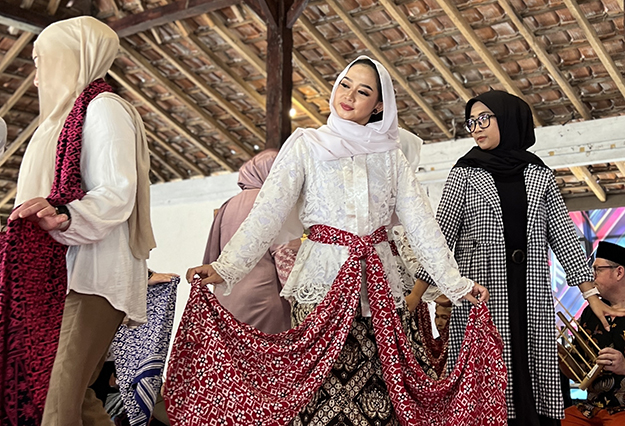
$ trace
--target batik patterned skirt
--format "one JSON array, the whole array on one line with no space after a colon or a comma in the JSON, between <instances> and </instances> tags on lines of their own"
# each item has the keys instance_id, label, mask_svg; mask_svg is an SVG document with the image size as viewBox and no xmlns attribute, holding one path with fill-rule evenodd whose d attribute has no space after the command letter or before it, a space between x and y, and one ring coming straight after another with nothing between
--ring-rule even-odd
<instances>
[{"instance_id":1,"label":"batik patterned skirt","mask_svg":"<svg viewBox=\"0 0 625 426\"><path fill-rule=\"evenodd\" d=\"M400 426L396 416L383 379L382 366L378 356L373 327L370 317L363 317L358 310L344 347L328 376L311 401L292 422L292 426L371 426ZM407 337L413 348L414 354L426 374L435 379L436 375L428 360L417 325L414 318L406 308L398 310ZM292 308L292 322L294 327L300 324L316 305L310 304L299 304L294 302Z\"/></svg>"}]
</instances>

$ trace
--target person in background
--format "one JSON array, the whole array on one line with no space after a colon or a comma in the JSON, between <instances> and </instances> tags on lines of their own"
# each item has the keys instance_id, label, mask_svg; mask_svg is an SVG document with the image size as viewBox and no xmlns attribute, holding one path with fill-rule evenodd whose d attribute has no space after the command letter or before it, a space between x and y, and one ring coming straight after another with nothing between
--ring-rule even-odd
<instances>
[{"instance_id":1,"label":"person in background","mask_svg":"<svg viewBox=\"0 0 625 426\"><path fill-rule=\"evenodd\" d=\"M562 426L618 426L625 425L625 317L607 317L610 324L608 332L604 328L602 322L595 314L589 305L584 310L578 322L601 349L595 363L603 368L602 374L588 388L586 400L565 410L565 417L562 421ZM600 294L603 301L615 308L625 308L625 248L619 245L608 242L601 241L597 247L595 259L593 266L596 287Z\"/></svg>"},{"instance_id":2,"label":"person in background","mask_svg":"<svg viewBox=\"0 0 625 426\"><path fill-rule=\"evenodd\" d=\"M149 184L149 156L144 127L138 112L132 105L113 93L111 88L103 79L118 54L119 40L115 32L93 17L79 17L54 23L43 30L34 43L33 57L37 70L34 84L38 87L41 123L27 148L19 173L15 208L8 221L27 220L45 231L58 243L67 246L67 285L58 345L50 378L42 421L43 426L111 425L110 418L89 386L95 381L106 358L109 346L120 324L138 325L146 322L147 258L155 244L150 221ZM61 196L51 202L46 198L59 186ZM67 193L76 194L70 199L64 198Z\"/></svg>"},{"instance_id":3,"label":"person in background","mask_svg":"<svg viewBox=\"0 0 625 426\"><path fill-rule=\"evenodd\" d=\"M542 426L558 424L564 410L560 382L555 334L555 316L548 262L548 247L552 249L566 272L568 285L578 287L597 314L625 314L603 304L591 291L593 277L552 172L535 154L527 151L535 142L532 112L528 104L516 96L495 89L471 99L465 107L466 129L478 144L458 161L448 176L437 212L437 220L457 261L462 274L486 286L492 294L489 309L504 342L504 358L508 372L507 400L509 425ZM464 303L453 308L450 326L449 365L453 366L460 349L471 305ZM416 276L434 285L424 270Z\"/></svg>"},{"instance_id":4,"label":"person in background","mask_svg":"<svg viewBox=\"0 0 625 426\"><path fill-rule=\"evenodd\" d=\"M266 333L277 333L290 329L290 303L279 295L282 287L279 281L274 256L277 246L273 244L256 265L226 297L223 286L217 286L214 291L220 303L240 321L251 325ZM249 214L279 151L270 148L257 154L240 167L238 184L242 191L224 203L215 216L208 239L203 262L207 264L217 260L222 250Z\"/></svg>"},{"instance_id":5,"label":"person in background","mask_svg":"<svg viewBox=\"0 0 625 426\"><path fill-rule=\"evenodd\" d=\"M437 331L442 334L444 329L446 328L449 322L451 316L452 308L451 306L444 306L440 304L436 304L435 311L435 316L434 320Z\"/></svg>"}]
</instances>

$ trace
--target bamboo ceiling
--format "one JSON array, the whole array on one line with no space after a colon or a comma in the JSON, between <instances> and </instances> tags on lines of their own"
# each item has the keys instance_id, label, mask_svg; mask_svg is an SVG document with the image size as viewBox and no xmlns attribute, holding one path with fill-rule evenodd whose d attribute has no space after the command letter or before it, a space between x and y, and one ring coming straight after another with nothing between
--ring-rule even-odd
<instances>
[{"instance_id":1,"label":"bamboo ceiling","mask_svg":"<svg viewBox=\"0 0 625 426\"><path fill-rule=\"evenodd\" d=\"M342 0L298 1L305 9L293 28L293 126L318 126L326 121L331 84L346 64L361 54L370 54L385 64L395 80L400 124L423 138L428 143L468 136L462 127L465 101L491 88L505 90L524 98L532 106L536 123L544 126L625 114L625 57L623 0ZM250 6L266 1L195 0L197 15L172 22L144 21L145 30L122 37L122 48L108 79L122 95L136 106L146 123L151 153L151 181L157 183L237 170L243 162L265 146L266 51L266 26ZM89 13L114 27L133 15L163 9L171 2L136 0L1 0L0 5L0 114L7 122L9 134L6 154L0 158L0 217L5 217L12 207L18 168L26 145L37 124L38 104L31 53L34 31L52 21ZM611 163L555 171L564 196L625 192L625 164ZM31 25L12 25L5 17L25 16Z\"/></svg>"}]
</instances>

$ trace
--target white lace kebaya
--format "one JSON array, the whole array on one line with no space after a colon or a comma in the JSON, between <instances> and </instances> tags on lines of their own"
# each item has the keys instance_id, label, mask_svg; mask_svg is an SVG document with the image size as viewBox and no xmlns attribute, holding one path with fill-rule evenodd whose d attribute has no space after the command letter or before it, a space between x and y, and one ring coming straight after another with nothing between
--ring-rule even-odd
<instances>
[{"instance_id":1,"label":"white lace kebaya","mask_svg":"<svg viewBox=\"0 0 625 426\"><path fill-rule=\"evenodd\" d=\"M226 293L252 269L276 238L291 211L294 207L304 228L319 224L331 226L362 236L369 235L381 226L389 226L394 212L405 228L408 239L419 259L443 292L456 304L475 284L458 273L456 262L448 248L431 210L407 161L399 149L395 103L390 76L380 64L374 61L381 78L384 107L384 120L364 126L355 125L325 127L319 130L309 129L296 131L284 146L258 196L253 209L212 266L225 281ZM340 268L348 256L348 248L305 240L298 253L294 267L282 292L282 297L304 304L318 304L329 290ZM383 242L375 247L385 268L397 307L402 307L404 302L401 279L389 245ZM329 150L318 142L337 140L336 134L326 139L328 130L339 135L344 142L341 149ZM363 286L362 309L364 315L369 314L366 292ZM336 120L336 112L331 108L332 121ZM368 131L370 135L367 139L359 139ZM346 71L336 80L339 84ZM384 142L386 150L379 149ZM368 141L375 141L370 147ZM336 82L331 103L336 89Z\"/></svg>"}]
</instances>

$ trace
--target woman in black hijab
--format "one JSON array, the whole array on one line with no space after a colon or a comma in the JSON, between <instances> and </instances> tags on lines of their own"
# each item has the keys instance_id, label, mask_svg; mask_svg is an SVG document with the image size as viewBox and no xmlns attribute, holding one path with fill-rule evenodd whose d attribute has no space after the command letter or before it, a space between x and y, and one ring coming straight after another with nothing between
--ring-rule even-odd
<instances>
[{"instance_id":1,"label":"woman in black hijab","mask_svg":"<svg viewBox=\"0 0 625 426\"><path fill-rule=\"evenodd\" d=\"M458 263L460 273L487 287L491 293L489 305L493 319L504 341L504 360L508 369L507 397L509 425L538 426L558 424L563 415L563 405L559 374L555 334L555 317L548 263L548 246L552 249L565 269L569 286L578 286L582 292L592 289L593 272L588 265L551 170L534 154L527 151L535 142L534 126L530 107L520 98L501 91L490 91L470 100L465 108L466 128L477 143L452 169L446 183L436 217ZM452 367L459 352L471 304L464 304L453 309L450 327L449 362ZM603 314L608 308L597 297L586 294L594 311ZM418 277L432 283L427 274L419 272Z\"/></svg>"}]
</instances>

